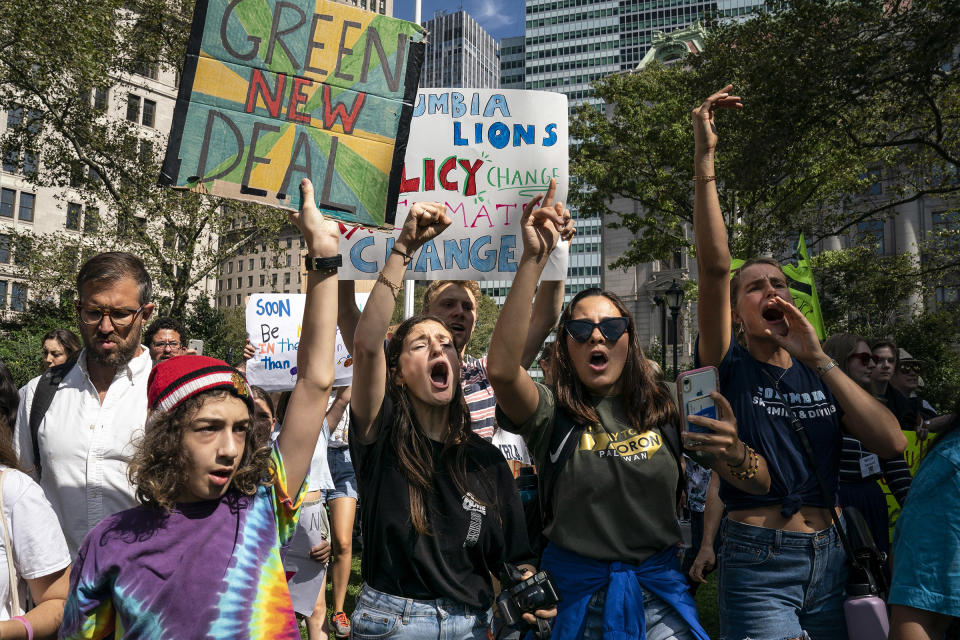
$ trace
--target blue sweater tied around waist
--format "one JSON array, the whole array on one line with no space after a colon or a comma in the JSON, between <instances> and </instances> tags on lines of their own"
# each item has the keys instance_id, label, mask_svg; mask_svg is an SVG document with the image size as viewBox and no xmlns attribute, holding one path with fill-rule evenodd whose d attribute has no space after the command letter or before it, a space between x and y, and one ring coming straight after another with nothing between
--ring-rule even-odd
<instances>
[{"instance_id":1,"label":"blue sweater tied around waist","mask_svg":"<svg viewBox=\"0 0 960 640\"><path fill-rule=\"evenodd\" d=\"M651 557L640 565L591 559L549 543L543 553L541 568L550 571L562 598L558 605L558 613L552 636L553 640L577 640L583 633L589 600L597 591L606 588L603 640L644 640L646 636L645 611L642 590L648 590L663 600L680 614L697 640L710 640L699 622L695 605L681 572L676 549L670 548Z\"/></svg>"}]
</instances>

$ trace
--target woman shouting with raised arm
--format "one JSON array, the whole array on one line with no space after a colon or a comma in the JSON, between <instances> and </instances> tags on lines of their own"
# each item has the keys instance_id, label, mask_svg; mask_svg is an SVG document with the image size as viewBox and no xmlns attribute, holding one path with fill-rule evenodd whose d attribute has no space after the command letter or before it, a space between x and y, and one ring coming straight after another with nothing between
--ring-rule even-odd
<instances>
[{"instance_id":1,"label":"woman shouting with raised arm","mask_svg":"<svg viewBox=\"0 0 960 640\"><path fill-rule=\"evenodd\" d=\"M473 433L460 381L460 358L450 327L437 317L418 315L403 322L383 345L404 270L416 250L451 224L444 206L438 203L416 203L412 207L363 310L354 335L354 367L350 446L359 486L364 541L362 564L363 584L351 622L352 637L487 639L494 593L491 574L499 575L504 561L533 570L521 503L510 471L500 451ZM538 616L549 617L554 611L539 611Z\"/></svg>"},{"instance_id":2,"label":"woman shouting with raised arm","mask_svg":"<svg viewBox=\"0 0 960 640\"><path fill-rule=\"evenodd\" d=\"M677 556L681 536L676 514L682 479L679 415L665 388L656 378L639 345L634 319L616 295L595 288L575 295L561 316L551 366L555 386L536 384L521 365L520 355L530 323L529 306L538 280L559 238L559 230L568 213L554 198L553 184L544 196L529 203L522 217L523 254L493 335L488 360L489 375L498 399L497 424L524 436L539 472L544 532L547 542L541 566L552 573L561 596L554 638L602 638L613 632L617 638L705 638ZM712 452L723 472L745 452L726 404L718 394L717 401L724 410L724 420L701 419L714 433L700 435L702 450ZM762 462L758 461L759 473L736 480L746 491L766 491Z\"/></svg>"},{"instance_id":3,"label":"woman shouting with raised arm","mask_svg":"<svg viewBox=\"0 0 960 640\"><path fill-rule=\"evenodd\" d=\"M744 105L728 86L706 99L692 114L695 141L694 220L698 273L698 359L701 366L711 365L719 368L721 391L732 406L742 441L766 459L771 489L764 495L753 495L722 477L720 495L729 513L721 528L723 542L719 559L719 603L722 632L726 640L778 640L809 637L814 640L847 638L842 606L847 562L830 514L835 509L841 442L840 423L868 449L887 459L901 453L906 442L893 415L852 380L822 350L815 330L793 303L786 277L777 262L768 258L751 258L731 276L727 235L717 193L714 154L718 139L714 116L716 109L740 109ZM810 462L790 416L795 415L809 438L816 468Z\"/></svg>"}]
</instances>

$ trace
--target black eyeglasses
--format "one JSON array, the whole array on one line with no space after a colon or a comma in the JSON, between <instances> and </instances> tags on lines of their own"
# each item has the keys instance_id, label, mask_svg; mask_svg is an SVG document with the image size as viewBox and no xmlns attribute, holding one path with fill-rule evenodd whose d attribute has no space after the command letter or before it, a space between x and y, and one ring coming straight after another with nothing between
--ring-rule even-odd
<instances>
[{"instance_id":1,"label":"black eyeglasses","mask_svg":"<svg viewBox=\"0 0 960 640\"><path fill-rule=\"evenodd\" d=\"M79 306L78 313L80 319L84 324L91 325L99 325L104 316L108 316L112 324L118 327L124 327L132 323L133 319L142 311L143 306L138 307L137 309L111 308L91 306Z\"/></svg>"},{"instance_id":2,"label":"black eyeglasses","mask_svg":"<svg viewBox=\"0 0 960 640\"><path fill-rule=\"evenodd\" d=\"M867 366L871 361L875 364L877 364L879 360L879 357L870 353L866 352L858 352L850 355L850 359L856 359L860 361L861 366Z\"/></svg>"},{"instance_id":3,"label":"black eyeglasses","mask_svg":"<svg viewBox=\"0 0 960 640\"><path fill-rule=\"evenodd\" d=\"M627 329L630 321L624 317L615 317L613 318L604 318L598 323L583 319L569 320L566 324L566 332L576 341L582 343L586 342L593 333L595 328L599 328L602 335L607 341L616 342Z\"/></svg>"}]
</instances>

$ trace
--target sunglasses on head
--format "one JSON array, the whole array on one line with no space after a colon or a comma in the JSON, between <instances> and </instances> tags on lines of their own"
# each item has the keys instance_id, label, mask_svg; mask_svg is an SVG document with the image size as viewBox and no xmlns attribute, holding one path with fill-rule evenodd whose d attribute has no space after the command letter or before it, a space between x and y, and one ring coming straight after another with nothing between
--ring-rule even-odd
<instances>
[{"instance_id":1,"label":"sunglasses on head","mask_svg":"<svg viewBox=\"0 0 960 640\"><path fill-rule=\"evenodd\" d=\"M850 359L855 359L859 361L862 366L867 366L871 361L875 364L877 364L879 360L879 357L868 352L858 352L850 355Z\"/></svg>"},{"instance_id":2,"label":"sunglasses on head","mask_svg":"<svg viewBox=\"0 0 960 640\"><path fill-rule=\"evenodd\" d=\"M577 342L584 343L590 338L595 328L599 328L602 335L608 341L615 342L627 330L629 322L627 318L623 317L615 317L613 318L604 318L598 323L583 319L569 320L566 325L566 331Z\"/></svg>"},{"instance_id":3,"label":"sunglasses on head","mask_svg":"<svg viewBox=\"0 0 960 640\"><path fill-rule=\"evenodd\" d=\"M904 373L920 373L921 367L920 363L914 362L907 363L900 363L899 370Z\"/></svg>"}]
</instances>

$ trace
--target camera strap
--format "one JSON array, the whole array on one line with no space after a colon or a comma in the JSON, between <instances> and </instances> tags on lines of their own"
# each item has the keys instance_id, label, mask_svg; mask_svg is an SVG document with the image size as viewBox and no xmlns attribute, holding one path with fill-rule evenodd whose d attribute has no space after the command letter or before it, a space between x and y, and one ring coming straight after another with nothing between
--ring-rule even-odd
<instances>
[{"instance_id":1,"label":"camera strap","mask_svg":"<svg viewBox=\"0 0 960 640\"><path fill-rule=\"evenodd\" d=\"M762 372L771 380L776 397L781 401L788 414L793 430L797 435L808 463L818 483L825 505L833 505L836 496L830 496L830 491L817 465L814 451L808 435L804 426L792 409L791 405L779 390L779 380L775 379L767 370L761 367ZM847 556L852 565L859 570L865 570L855 554L834 506L826 506L832 517L833 523L837 531Z\"/></svg>"}]
</instances>

